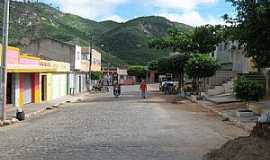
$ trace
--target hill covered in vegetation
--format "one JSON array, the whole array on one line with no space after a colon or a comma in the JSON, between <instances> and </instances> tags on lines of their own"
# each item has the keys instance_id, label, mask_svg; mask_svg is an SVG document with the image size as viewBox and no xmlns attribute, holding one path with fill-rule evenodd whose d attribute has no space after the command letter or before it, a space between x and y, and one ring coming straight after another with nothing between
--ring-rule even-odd
<instances>
[{"instance_id":1,"label":"hill covered in vegetation","mask_svg":"<svg viewBox=\"0 0 270 160\"><path fill-rule=\"evenodd\" d=\"M154 49L149 49L147 44L150 39L166 36L168 29L173 27L184 32L190 32L193 28L187 25L170 21L162 17L142 17L123 23L119 23L112 21L108 21L98 22L80 17L76 15L64 13L55 8L43 3L28 3L11 1L10 12L10 44L20 47L27 45L30 41L34 39L47 37L59 40L65 42L69 42L79 44L83 46L88 46L89 44L90 35L94 36L94 47L99 50L104 50L103 55L103 63L110 63L114 65L127 63L128 64L145 64L150 61L169 54L163 51L158 51ZM0 9L3 11L4 5L4 0L0 0ZM3 12L0 11L0 21L2 25Z\"/></svg>"}]
</instances>

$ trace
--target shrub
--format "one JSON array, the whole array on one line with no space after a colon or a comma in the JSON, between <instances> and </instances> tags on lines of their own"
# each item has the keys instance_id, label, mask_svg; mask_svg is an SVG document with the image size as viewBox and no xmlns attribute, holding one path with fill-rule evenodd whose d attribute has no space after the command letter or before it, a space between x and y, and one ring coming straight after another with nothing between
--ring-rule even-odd
<instances>
[{"instance_id":1,"label":"shrub","mask_svg":"<svg viewBox=\"0 0 270 160\"><path fill-rule=\"evenodd\" d=\"M248 79L242 76L236 81L234 86L234 90L236 94L236 97L242 100L247 102L252 101L258 101L263 98L264 94L264 89L257 81L251 80Z\"/></svg>"},{"instance_id":2,"label":"shrub","mask_svg":"<svg viewBox=\"0 0 270 160\"><path fill-rule=\"evenodd\" d=\"M91 75L91 79L94 80L100 80L102 75L102 73L100 72L92 72Z\"/></svg>"}]
</instances>

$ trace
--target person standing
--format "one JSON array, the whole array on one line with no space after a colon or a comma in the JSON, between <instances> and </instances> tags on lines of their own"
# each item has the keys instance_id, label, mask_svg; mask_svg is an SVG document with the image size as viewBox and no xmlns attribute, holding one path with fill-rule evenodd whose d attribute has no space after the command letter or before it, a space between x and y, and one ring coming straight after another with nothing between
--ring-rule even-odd
<instances>
[{"instance_id":1,"label":"person standing","mask_svg":"<svg viewBox=\"0 0 270 160\"><path fill-rule=\"evenodd\" d=\"M146 99L144 98L146 98L147 86L146 82L143 80L142 79L140 86L140 87L142 98Z\"/></svg>"}]
</instances>

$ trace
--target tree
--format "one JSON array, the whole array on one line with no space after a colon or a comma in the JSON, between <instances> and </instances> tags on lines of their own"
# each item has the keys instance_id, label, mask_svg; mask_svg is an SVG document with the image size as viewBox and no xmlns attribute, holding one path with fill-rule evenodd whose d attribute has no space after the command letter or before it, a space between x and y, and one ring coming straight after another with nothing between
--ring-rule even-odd
<instances>
[{"instance_id":1,"label":"tree","mask_svg":"<svg viewBox=\"0 0 270 160\"><path fill-rule=\"evenodd\" d=\"M158 61L156 60L152 61L148 64L148 70L154 71L158 70Z\"/></svg>"},{"instance_id":2,"label":"tree","mask_svg":"<svg viewBox=\"0 0 270 160\"><path fill-rule=\"evenodd\" d=\"M159 73L164 74L168 73L172 73L173 67L170 62L170 61L169 57L162 57L164 58L160 58L158 61L158 65L157 68Z\"/></svg>"},{"instance_id":3,"label":"tree","mask_svg":"<svg viewBox=\"0 0 270 160\"><path fill-rule=\"evenodd\" d=\"M209 25L205 25L203 26L196 27L191 37L192 37L193 52L196 53L206 53L208 54L214 51L215 51L216 47L217 44L225 40L225 36L224 32L225 26L219 25L215 26Z\"/></svg>"},{"instance_id":4,"label":"tree","mask_svg":"<svg viewBox=\"0 0 270 160\"><path fill-rule=\"evenodd\" d=\"M178 80L180 89L184 88L183 87L184 81L184 69L188 59L189 59L189 55L185 54L183 54L177 53L179 54L175 54L169 57L166 57L159 59L157 67L159 72L164 74L166 73L170 73L176 75L176 76Z\"/></svg>"},{"instance_id":5,"label":"tree","mask_svg":"<svg viewBox=\"0 0 270 160\"><path fill-rule=\"evenodd\" d=\"M182 91L184 83L184 76L185 70L185 66L190 56L187 54L174 54L176 55L172 55L169 59L170 59L170 64L171 64L173 69L172 70L172 71L176 76L178 80L179 87L181 88L178 88Z\"/></svg>"},{"instance_id":6,"label":"tree","mask_svg":"<svg viewBox=\"0 0 270 160\"><path fill-rule=\"evenodd\" d=\"M191 54L197 54L202 54L200 53L208 54L214 51L216 46L219 42L223 41L224 36L223 32L224 26L218 25L219 26L205 25L206 26L196 27L195 29L191 34L187 34L177 30L178 29L170 29L168 32L168 36L163 38L159 39L152 40L149 44L149 48L164 49L170 49L175 52L177 51L184 54L177 54L168 58L163 58L159 60L158 67L160 72L167 73L172 73L176 75L178 79L180 88L182 88L184 81L185 66Z\"/></svg>"},{"instance_id":7,"label":"tree","mask_svg":"<svg viewBox=\"0 0 270 160\"><path fill-rule=\"evenodd\" d=\"M252 0L226 0L232 3L232 6L236 8L237 13L236 17L231 17L227 15L224 15L224 19L230 24L230 30L233 34L232 39L235 40L239 40L241 46L245 48L247 57L251 57L255 60L258 70L265 67L270 67L270 27L270 2L267 0L262 0L258 1Z\"/></svg>"},{"instance_id":8,"label":"tree","mask_svg":"<svg viewBox=\"0 0 270 160\"><path fill-rule=\"evenodd\" d=\"M217 61L208 55L206 54L196 54L192 56L188 61L185 70L186 68L186 74L190 77L188 78L192 78L194 83L193 84L194 90L198 91L199 87L200 79L210 77L214 75L219 68L220 66Z\"/></svg>"},{"instance_id":9,"label":"tree","mask_svg":"<svg viewBox=\"0 0 270 160\"><path fill-rule=\"evenodd\" d=\"M146 70L144 66L129 66L128 69L128 75L132 76L136 76L138 80L144 79L146 76Z\"/></svg>"},{"instance_id":10,"label":"tree","mask_svg":"<svg viewBox=\"0 0 270 160\"><path fill-rule=\"evenodd\" d=\"M170 29L168 32L168 36L163 38L157 39L150 41L149 46L150 48L163 49L170 49L174 51L174 52L179 51L177 52L192 53L208 53L206 54L213 52L215 49L217 44L225 40L225 26L219 25L214 26L210 25L203 25L205 26L196 27L193 32L189 34L181 32L176 29Z\"/></svg>"},{"instance_id":11,"label":"tree","mask_svg":"<svg viewBox=\"0 0 270 160\"><path fill-rule=\"evenodd\" d=\"M163 38L157 39L155 39L149 42L149 46L150 48L161 49L170 49L175 52L188 52L192 51L192 40L189 34L183 32L173 28L168 31L168 36Z\"/></svg>"}]
</instances>

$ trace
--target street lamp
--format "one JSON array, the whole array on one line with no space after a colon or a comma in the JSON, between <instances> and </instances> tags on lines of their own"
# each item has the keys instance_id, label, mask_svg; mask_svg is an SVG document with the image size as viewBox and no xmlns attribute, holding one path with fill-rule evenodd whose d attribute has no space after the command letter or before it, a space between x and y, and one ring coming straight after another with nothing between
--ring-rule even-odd
<instances>
[{"instance_id":1,"label":"street lamp","mask_svg":"<svg viewBox=\"0 0 270 160\"><path fill-rule=\"evenodd\" d=\"M4 3L4 9L3 24L2 47L2 51L1 68L1 72L2 76L1 83L1 89L2 93L1 98L2 99L1 104L1 119L4 120L6 119L6 94L7 70L6 65L7 67L7 61L6 61L8 45L8 38L9 20L9 8L10 0L5 0Z\"/></svg>"}]
</instances>

